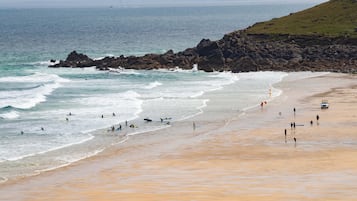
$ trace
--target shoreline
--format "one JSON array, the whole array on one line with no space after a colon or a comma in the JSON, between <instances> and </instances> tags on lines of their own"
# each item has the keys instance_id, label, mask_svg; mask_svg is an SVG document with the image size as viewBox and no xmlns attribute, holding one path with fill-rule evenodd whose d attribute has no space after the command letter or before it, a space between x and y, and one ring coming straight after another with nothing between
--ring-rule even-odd
<instances>
[{"instance_id":1,"label":"shoreline","mask_svg":"<svg viewBox=\"0 0 357 201\"><path fill-rule=\"evenodd\" d=\"M36 176L46 172L51 171L72 165L82 160L93 157L111 147L112 146L117 146L125 142L136 135L144 135L148 133L156 132L171 126L156 121L148 123L142 121L145 115L140 114L136 114L136 119L128 120L128 125L132 123L137 126L139 126L139 129L135 128L133 129L128 126L123 126L123 130L111 132L109 127L94 130L87 133L92 138L83 142L75 143L48 151L42 152L39 154L33 154L29 156L23 157L19 160L10 160L1 165L12 166L17 170L15 172L22 172L22 174L13 176L6 171L4 179L1 183L5 183L9 180L15 182L24 178ZM202 115L210 99L215 98L208 94L223 93L225 87L229 87L237 84L238 79L236 74L232 74L228 72L224 72L230 74L231 79L234 80L222 85L215 89L207 91L200 97L199 97L203 104L195 109L198 111L194 114L178 119L173 119L172 123L184 121L191 121L195 116ZM48 161L46 160L42 161L42 157L47 158L57 158L64 154L71 156L63 161ZM21 169L22 166L28 166L29 163L31 167L35 164L33 169ZM245 111L248 109L256 107L256 105L250 105L241 111ZM72 152L77 149L84 150L88 150L85 152ZM119 126L119 124L114 124L115 128ZM245 73L248 74L254 75L257 73ZM272 72L259 72L261 74ZM280 76L283 78L285 74ZM75 154L74 157L70 154Z\"/></svg>"},{"instance_id":2,"label":"shoreline","mask_svg":"<svg viewBox=\"0 0 357 201\"><path fill-rule=\"evenodd\" d=\"M170 166L159 164L164 163L171 163L172 159L174 163L179 163L173 159L178 158L183 161L190 161L189 159L198 154L203 149L212 148L212 140L222 141L222 144L213 143L219 147L223 147L225 152L231 152L233 148L227 145L230 150L225 150L224 143L234 143L225 138L232 139L238 137L231 134L238 131L240 140L236 145L241 146L240 151L247 152L244 147L251 146L261 149L277 145L274 141L277 137L270 135L266 136L262 135L268 130L270 134L276 132L284 127L278 122L292 118L286 116L291 108L290 104L302 105L301 110L302 114L309 113L308 104L301 102L300 97L288 97L294 95L289 89L297 82L301 83L305 81L294 81L293 76L291 74L273 87L286 89L283 93L273 101L269 102L261 111L258 107L250 110L244 115L240 116L236 113L229 119L225 118L217 122L212 122L212 119L206 117L217 113L214 107L200 115L189 120L185 120L171 127L155 132L151 132L141 135L135 135L132 140L119 146L114 146L107 150L93 157L79 161L63 168L52 171L41 173L40 175L17 181L1 184L0 191L10 190L10 196L15 194L17 189L28 189L35 188L39 186L52 185L52 180L67 184L74 179L70 178L73 176L83 179L91 180L89 174L95 172L111 172L112 167L120 167L118 171L112 170L112 175L120 174L122 177L126 177L118 172L122 167L124 172L130 172L130 165L142 167L140 168L145 170L145 166L140 165L142 162L148 165L152 162L163 170L166 171L170 170ZM305 79L309 82L314 82L320 79L343 80L343 83L334 83L330 82L325 86L317 86L318 89L313 89L303 94L303 100L308 99L317 94L326 93L326 88L334 88L349 85L348 81L356 85L355 80L349 81L349 75L331 74ZM202 154L199 154L203 164L211 162L207 158L212 157L209 150L205 150ZM144 171L141 174L134 170L130 173L135 175L139 178L138 182L140 183L140 179L146 180ZM247 124L256 118L260 119L257 125L252 126ZM258 138L253 141L248 133L256 133ZM192 121L196 122L197 126L196 130L192 132ZM278 143L278 148L287 151L287 147ZM147 188L140 185L131 190L138 190ZM171 135L178 132L174 127L179 127L180 135ZM304 148L300 143L299 137L297 149ZM265 142L263 138L273 139L272 142ZM90 187L90 183L86 182L88 185L88 194L93 187ZM281 107L288 99L289 101L289 106L285 105ZM65 197L59 197L58 200L65 200L66 195L62 195ZM40 196L34 200L40 200L45 199ZM282 117L277 115L279 111L282 112ZM82 172L77 176L73 172ZM231 156L222 154L223 158ZM298 113L300 118L300 109L298 106ZM295 90L304 90L300 87ZM119 162L125 162L129 164L122 164ZM196 169L201 169L193 164ZM31 183L35 184L35 186L28 185ZM100 161L102 165L95 163ZM51 195L57 195L53 191ZM184 178L178 177L179 181ZM106 181L110 183L109 177ZM163 198L158 195L156 198ZM264 141L263 146L260 141ZM174 165L174 169L179 168ZM190 181L188 177L186 183ZM157 176L161 177L159 172ZM170 173L168 176L173 177ZM207 104L215 104L210 102ZM189 166L193 165L185 164Z\"/></svg>"}]
</instances>

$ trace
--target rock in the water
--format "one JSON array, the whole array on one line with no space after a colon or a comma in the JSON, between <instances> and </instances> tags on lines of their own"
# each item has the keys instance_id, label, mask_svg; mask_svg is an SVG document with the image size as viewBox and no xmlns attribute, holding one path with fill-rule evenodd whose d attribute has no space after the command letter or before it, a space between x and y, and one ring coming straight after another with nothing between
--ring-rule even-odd
<instances>
[{"instance_id":1,"label":"rock in the water","mask_svg":"<svg viewBox=\"0 0 357 201\"><path fill-rule=\"evenodd\" d=\"M66 57L68 58L64 61L62 60L57 64L52 65L49 67L90 67L95 65L94 62L94 60L90 58L86 55L79 53L75 52L77 51L73 51Z\"/></svg>"},{"instance_id":2,"label":"rock in the water","mask_svg":"<svg viewBox=\"0 0 357 201\"><path fill-rule=\"evenodd\" d=\"M139 57L132 56L108 57L98 60L94 60L83 54L78 53L74 51L69 54L66 60L50 66L51 67L86 67L95 66L101 70L108 70L112 68L147 69L157 69L161 68L172 69L179 67L185 69L191 69L193 64L198 64L199 70L203 70L207 72L218 71L223 71L242 72L263 70L284 71L302 71L300 70L312 71L357 72L357 39L353 38L332 38L321 36L299 36L281 35L277 36L260 34L254 35L249 35L243 30L226 34L221 40L213 41L204 38L195 48L189 48L181 52L175 53L171 50L163 54L149 54Z\"/></svg>"}]
</instances>

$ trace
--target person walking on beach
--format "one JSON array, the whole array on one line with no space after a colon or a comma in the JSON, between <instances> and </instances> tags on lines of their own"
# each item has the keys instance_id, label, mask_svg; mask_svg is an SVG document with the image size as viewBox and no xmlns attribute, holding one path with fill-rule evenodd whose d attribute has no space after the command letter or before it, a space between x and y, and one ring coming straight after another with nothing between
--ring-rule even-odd
<instances>
[{"instance_id":1,"label":"person walking on beach","mask_svg":"<svg viewBox=\"0 0 357 201\"><path fill-rule=\"evenodd\" d=\"M290 127L291 125L291 130L293 127L293 123L291 121Z\"/></svg>"},{"instance_id":2,"label":"person walking on beach","mask_svg":"<svg viewBox=\"0 0 357 201\"><path fill-rule=\"evenodd\" d=\"M128 123L126 119L125 124L125 126L128 126Z\"/></svg>"},{"instance_id":3,"label":"person walking on beach","mask_svg":"<svg viewBox=\"0 0 357 201\"><path fill-rule=\"evenodd\" d=\"M285 143L287 143L287 129L284 130L285 136Z\"/></svg>"},{"instance_id":4,"label":"person walking on beach","mask_svg":"<svg viewBox=\"0 0 357 201\"><path fill-rule=\"evenodd\" d=\"M296 146L296 144L297 140L294 136L295 148Z\"/></svg>"},{"instance_id":5,"label":"person walking on beach","mask_svg":"<svg viewBox=\"0 0 357 201\"><path fill-rule=\"evenodd\" d=\"M102 113L101 118L104 118L104 115Z\"/></svg>"},{"instance_id":6,"label":"person walking on beach","mask_svg":"<svg viewBox=\"0 0 357 201\"><path fill-rule=\"evenodd\" d=\"M312 127L313 125L313 121L311 119L310 124Z\"/></svg>"},{"instance_id":7,"label":"person walking on beach","mask_svg":"<svg viewBox=\"0 0 357 201\"><path fill-rule=\"evenodd\" d=\"M197 129L196 128L196 125L194 121L193 123L193 130Z\"/></svg>"},{"instance_id":8,"label":"person walking on beach","mask_svg":"<svg viewBox=\"0 0 357 201\"><path fill-rule=\"evenodd\" d=\"M296 126L295 121L293 124L293 127L295 130Z\"/></svg>"},{"instance_id":9,"label":"person walking on beach","mask_svg":"<svg viewBox=\"0 0 357 201\"><path fill-rule=\"evenodd\" d=\"M296 115L296 108L295 107L293 108L294 116Z\"/></svg>"},{"instance_id":10,"label":"person walking on beach","mask_svg":"<svg viewBox=\"0 0 357 201\"><path fill-rule=\"evenodd\" d=\"M319 115L317 115L316 118L317 121L319 121Z\"/></svg>"}]
</instances>

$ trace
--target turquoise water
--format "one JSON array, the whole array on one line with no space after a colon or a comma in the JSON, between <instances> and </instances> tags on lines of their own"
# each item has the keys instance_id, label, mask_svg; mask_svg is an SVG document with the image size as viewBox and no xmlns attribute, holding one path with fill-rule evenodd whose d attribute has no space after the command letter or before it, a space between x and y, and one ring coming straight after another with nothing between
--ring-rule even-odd
<instances>
[{"instance_id":1,"label":"turquoise water","mask_svg":"<svg viewBox=\"0 0 357 201\"><path fill-rule=\"evenodd\" d=\"M160 118L169 117L172 122L186 119L202 112L202 108L206 107L209 100L201 96L207 92L221 90L234 83L241 83L243 88L252 88L242 93L242 107L246 107L252 98L256 98L273 83L281 79L281 73L273 74L265 77L250 75L242 82L239 76L228 73L208 73L193 71L184 71L177 69L173 71L141 71L125 70L118 72L100 72L93 68L79 69L55 69L47 68L50 59L63 59L70 51L75 50L85 53L92 57L101 57L109 55L142 55L146 53L163 53L170 49L177 51L194 46L203 38L219 39L226 33L250 25L255 22L286 14L307 7L307 5L222 7L168 8L88 9L44 9L0 10L0 169L8 171L10 167L21 162L23 168L28 166L27 158L66 148L96 139L92 131L120 124L124 126L125 121L135 122L146 117L153 119L155 124L142 130L136 128L136 132L159 129L167 125L160 123ZM87 148L77 157L68 161L71 162L100 151ZM63 151L57 158L70 155L74 155L74 152ZM46 168L58 165L54 157ZM0 175L5 178L12 174Z\"/></svg>"}]
</instances>

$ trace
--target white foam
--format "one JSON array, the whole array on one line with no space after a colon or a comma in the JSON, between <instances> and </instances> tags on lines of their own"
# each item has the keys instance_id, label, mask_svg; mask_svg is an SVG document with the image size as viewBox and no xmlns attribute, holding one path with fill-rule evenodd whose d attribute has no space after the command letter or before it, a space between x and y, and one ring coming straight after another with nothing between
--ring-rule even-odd
<instances>
[{"instance_id":1,"label":"white foam","mask_svg":"<svg viewBox=\"0 0 357 201\"><path fill-rule=\"evenodd\" d=\"M195 68L189 69L183 69L179 67L174 67L176 68L164 69L154 69L153 71L168 73L189 73L198 72L201 70L196 70Z\"/></svg>"},{"instance_id":2,"label":"white foam","mask_svg":"<svg viewBox=\"0 0 357 201\"><path fill-rule=\"evenodd\" d=\"M70 156L68 155L60 157L58 157L54 160L65 162L64 164L53 167L48 167L50 168L43 169L36 171L38 173L51 171L56 169L68 166L76 162L87 158L92 157L104 151L104 149L100 149L92 152L90 152L83 154L72 155Z\"/></svg>"},{"instance_id":3,"label":"white foam","mask_svg":"<svg viewBox=\"0 0 357 201\"><path fill-rule=\"evenodd\" d=\"M49 152L54 151L68 147L75 145L81 144L93 139L95 137L92 135L87 135L90 137L81 140L77 142L62 144L64 145L57 146L43 151L35 152L36 153L27 154L15 157L5 158L6 161L15 161L30 157L37 155L41 155Z\"/></svg>"},{"instance_id":4,"label":"white foam","mask_svg":"<svg viewBox=\"0 0 357 201\"><path fill-rule=\"evenodd\" d=\"M196 98L201 96L206 92L202 91L200 91L195 94L188 96L191 98Z\"/></svg>"},{"instance_id":5,"label":"white foam","mask_svg":"<svg viewBox=\"0 0 357 201\"><path fill-rule=\"evenodd\" d=\"M141 129L140 131L129 133L128 136L132 136L141 134L145 134L146 133L155 131L160 130L162 129L171 127L171 125L162 125L164 126L150 128L146 129ZM129 139L124 140L126 141Z\"/></svg>"},{"instance_id":6,"label":"white foam","mask_svg":"<svg viewBox=\"0 0 357 201\"><path fill-rule=\"evenodd\" d=\"M145 89L152 89L162 85L162 83L157 81L153 82L152 82L147 85L148 86L142 87Z\"/></svg>"},{"instance_id":7,"label":"white foam","mask_svg":"<svg viewBox=\"0 0 357 201\"><path fill-rule=\"evenodd\" d=\"M192 115L189 115L181 118L177 121L181 121L193 118L194 117L203 113L203 109L208 106L207 105L207 103L211 100L207 99L203 99L202 102L202 104L196 108L198 111L198 112Z\"/></svg>"},{"instance_id":8,"label":"white foam","mask_svg":"<svg viewBox=\"0 0 357 201\"><path fill-rule=\"evenodd\" d=\"M2 108L10 106L15 108L24 109L28 109L33 107L42 102L46 102L46 96L50 95L54 90L62 86L61 84L57 83L53 83L49 84L45 84L33 89L27 90L2 91L0 94L1 99L0 108Z\"/></svg>"},{"instance_id":9,"label":"white foam","mask_svg":"<svg viewBox=\"0 0 357 201\"><path fill-rule=\"evenodd\" d=\"M0 82L4 82L5 84L10 83L36 83L40 84L36 87L28 89L24 88L23 90L14 90L4 91L0 92L0 97L1 101L0 104L0 108L11 106L12 107L22 109L27 109L31 108L35 106L39 103L46 101L46 96L50 95L54 90L62 86L62 83L69 82L70 80L62 78L55 74L38 73L34 73L34 74L26 76L20 76L6 77L0 78Z\"/></svg>"},{"instance_id":10,"label":"white foam","mask_svg":"<svg viewBox=\"0 0 357 201\"><path fill-rule=\"evenodd\" d=\"M18 112L16 111L10 111L12 112L8 112L6 113L0 114L0 118L7 119L15 119L19 117L20 116Z\"/></svg>"},{"instance_id":11,"label":"white foam","mask_svg":"<svg viewBox=\"0 0 357 201\"><path fill-rule=\"evenodd\" d=\"M127 75L141 75L141 73L140 73L135 70L128 69L124 69L124 70L120 72L120 74Z\"/></svg>"},{"instance_id":12,"label":"white foam","mask_svg":"<svg viewBox=\"0 0 357 201\"><path fill-rule=\"evenodd\" d=\"M37 66L41 66L48 67L50 65L58 64L59 62L59 60L54 61L56 62L52 62L49 60L47 61L40 61L29 63L28 64Z\"/></svg>"},{"instance_id":13,"label":"white foam","mask_svg":"<svg viewBox=\"0 0 357 201\"><path fill-rule=\"evenodd\" d=\"M34 74L26 76L20 76L4 77L0 78L0 82L12 82L19 83L17 82L24 83L35 83L58 82L69 82L70 80L63 78L62 78L55 74L49 74L36 72Z\"/></svg>"},{"instance_id":14,"label":"white foam","mask_svg":"<svg viewBox=\"0 0 357 201\"><path fill-rule=\"evenodd\" d=\"M113 57L116 55L112 54L107 54L103 57L97 57L93 59L96 60L101 60L105 58L106 57Z\"/></svg>"}]
</instances>

